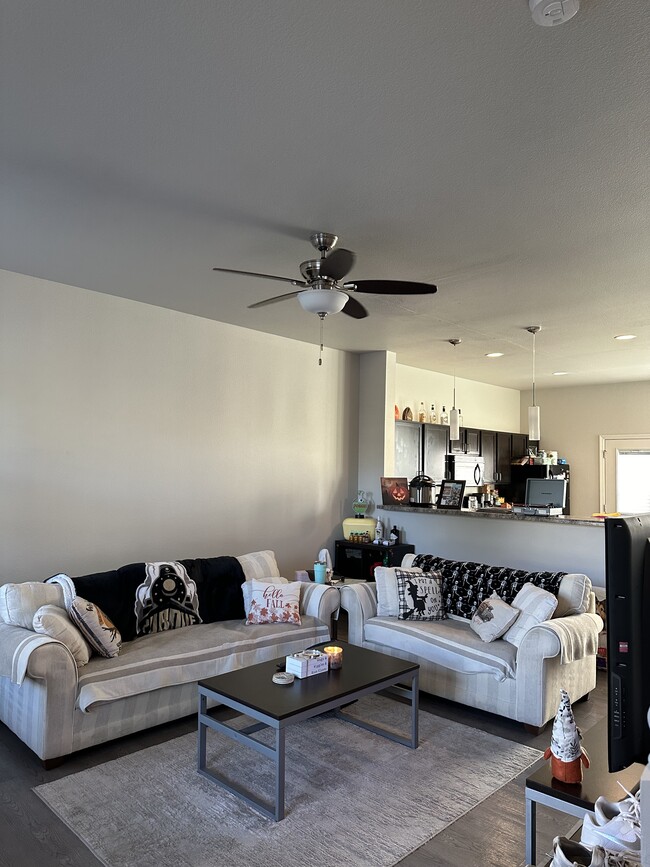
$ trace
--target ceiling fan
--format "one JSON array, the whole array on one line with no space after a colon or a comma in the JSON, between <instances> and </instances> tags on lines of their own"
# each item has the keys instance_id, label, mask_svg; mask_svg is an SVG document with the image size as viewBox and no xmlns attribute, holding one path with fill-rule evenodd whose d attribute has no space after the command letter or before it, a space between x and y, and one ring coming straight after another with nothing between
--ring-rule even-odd
<instances>
[{"instance_id":1,"label":"ceiling fan","mask_svg":"<svg viewBox=\"0 0 650 867\"><path fill-rule=\"evenodd\" d=\"M299 267L303 280L285 277L217 267L212 270L281 281L301 288L295 291L273 297L251 304L248 308L255 308L297 297L302 307L308 312L317 313L321 320L327 315L341 312L356 319L362 319L368 316L367 310L352 294L359 293L409 295L437 293L436 285L417 282L386 280L366 280L340 283L353 268L356 258L355 253L345 248L340 248L331 253L338 240L338 235L322 232L315 232L310 235L309 239L314 248L320 252L320 258L303 261Z\"/></svg>"}]
</instances>

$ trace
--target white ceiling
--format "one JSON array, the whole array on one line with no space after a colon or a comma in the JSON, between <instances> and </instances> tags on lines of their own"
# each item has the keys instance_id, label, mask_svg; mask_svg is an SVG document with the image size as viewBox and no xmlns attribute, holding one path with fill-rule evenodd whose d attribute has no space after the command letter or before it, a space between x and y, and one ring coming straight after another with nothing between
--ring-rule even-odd
<instances>
[{"instance_id":1,"label":"white ceiling","mask_svg":"<svg viewBox=\"0 0 650 867\"><path fill-rule=\"evenodd\" d=\"M558 28L535 26L525 0L360 0L325 3L312 0L105 0L0 0L0 175L0 267L311 342L318 343L318 320L293 300L251 311L246 305L292 289L280 283L214 273L213 265L298 277L298 263L314 255L307 239L311 230L334 231L359 257L351 276L437 282L439 294L415 299L359 296L372 314L361 322L341 314L325 320L325 344L347 350L393 349L400 363L448 372L519 389L530 383L531 323L544 326L537 340L537 386L650 379L650 60L650 19L647 0L583 0L577 16ZM637 333L635 341L614 341L616 333ZM453 336L464 341L455 352L445 341ZM487 351L504 351L500 359L485 359Z\"/></svg>"}]
</instances>

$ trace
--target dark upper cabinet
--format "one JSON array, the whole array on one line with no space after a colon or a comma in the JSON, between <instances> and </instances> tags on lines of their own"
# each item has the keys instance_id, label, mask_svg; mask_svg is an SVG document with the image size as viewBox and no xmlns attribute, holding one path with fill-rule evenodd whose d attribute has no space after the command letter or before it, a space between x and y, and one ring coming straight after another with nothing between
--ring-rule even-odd
<instances>
[{"instance_id":1,"label":"dark upper cabinet","mask_svg":"<svg viewBox=\"0 0 650 867\"><path fill-rule=\"evenodd\" d=\"M446 455L450 446L449 439L449 427L445 425L430 424L423 424L423 472L438 482L446 477Z\"/></svg>"},{"instance_id":2,"label":"dark upper cabinet","mask_svg":"<svg viewBox=\"0 0 650 867\"><path fill-rule=\"evenodd\" d=\"M472 429L461 427L459 432L460 436L458 440L449 440L449 454L464 454L476 456L480 456L480 431L476 429Z\"/></svg>"},{"instance_id":3,"label":"dark upper cabinet","mask_svg":"<svg viewBox=\"0 0 650 867\"><path fill-rule=\"evenodd\" d=\"M496 434L496 477L495 482L498 484L509 484L511 480L512 437L511 433L498 431Z\"/></svg>"},{"instance_id":4,"label":"dark upper cabinet","mask_svg":"<svg viewBox=\"0 0 650 867\"><path fill-rule=\"evenodd\" d=\"M487 483L495 483L497 470L496 459L496 452L497 432L482 430L481 433L481 454L484 459L484 481Z\"/></svg>"},{"instance_id":5,"label":"dark upper cabinet","mask_svg":"<svg viewBox=\"0 0 650 867\"><path fill-rule=\"evenodd\" d=\"M525 434L512 433L512 444L511 457L514 459L528 455L528 445L529 443L528 436Z\"/></svg>"},{"instance_id":6,"label":"dark upper cabinet","mask_svg":"<svg viewBox=\"0 0 650 867\"><path fill-rule=\"evenodd\" d=\"M396 421L395 426L395 476L400 477L406 477L409 481L415 476L422 472L422 424L416 422Z\"/></svg>"}]
</instances>

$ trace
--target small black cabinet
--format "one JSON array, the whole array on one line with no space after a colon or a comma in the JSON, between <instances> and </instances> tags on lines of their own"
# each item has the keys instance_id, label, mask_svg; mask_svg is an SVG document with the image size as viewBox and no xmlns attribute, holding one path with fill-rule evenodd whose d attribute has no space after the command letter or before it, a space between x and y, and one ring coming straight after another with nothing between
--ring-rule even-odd
<instances>
[{"instance_id":1,"label":"small black cabinet","mask_svg":"<svg viewBox=\"0 0 650 867\"><path fill-rule=\"evenodd\" d=\"M336 540L335 548L334 573L345 577L370 581L374 581L374 566L399 566L405 554L415 552L414 546L409 544L399 544L392 546L382 546L369 543L354 543L343 540Z\"/></svg>"}]
</instances>

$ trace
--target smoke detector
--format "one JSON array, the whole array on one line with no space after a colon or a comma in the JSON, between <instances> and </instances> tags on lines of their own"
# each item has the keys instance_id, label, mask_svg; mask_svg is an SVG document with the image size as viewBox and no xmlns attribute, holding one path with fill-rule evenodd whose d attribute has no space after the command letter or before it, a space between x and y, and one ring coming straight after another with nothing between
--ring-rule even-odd
<instances>
[{"instance_id":1,"label":"smoke detector","mask_svg":"<svg viewBox=\"0 0 650 867\"><path fill-rule=\"evenodd\" d=\"M536 24L543 26L555 26L570 20L579 11L579 0L529 0L529 4L533 19Z\"/></svg>"}]
</instances>

